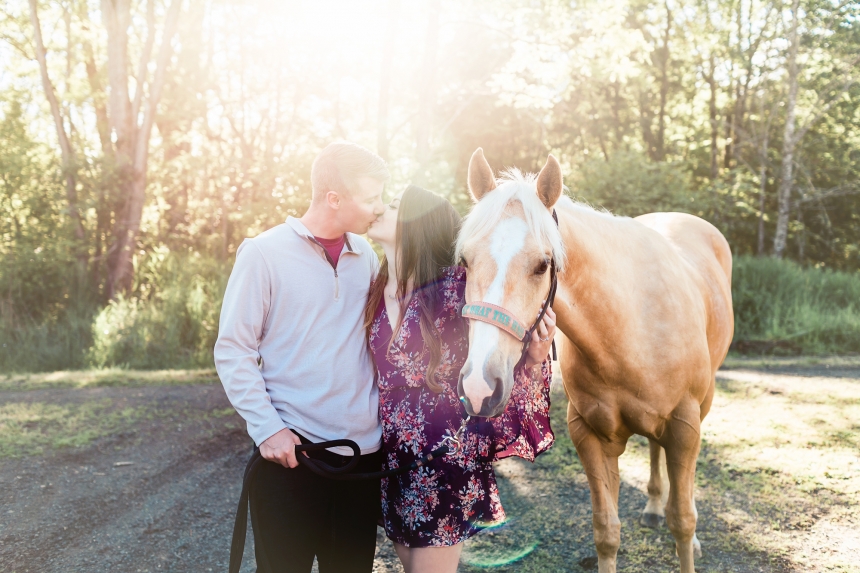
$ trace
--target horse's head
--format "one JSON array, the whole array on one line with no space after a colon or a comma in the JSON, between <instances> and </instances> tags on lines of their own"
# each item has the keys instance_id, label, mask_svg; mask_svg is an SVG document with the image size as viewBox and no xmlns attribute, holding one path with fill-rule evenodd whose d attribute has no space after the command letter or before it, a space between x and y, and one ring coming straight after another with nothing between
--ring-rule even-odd
<instances>
[{"instance_id":1,"label":"horse's head","mask_svg":"<svg viewBox=\"0 0 860 573\"><path fill-rule=\"evenodd\" d=\"M531 328L550 289L550 266L553 259L558 268L564 263L564 251L560 233L552 217L552 210L562 193L562 175L558 161L550 154L539 175L523 175L517 170L508 170L497 181L480 147L473 153L468 170L468 187L476 204L464 223L457 242L457 255L467 269L466 306L479 312L493 313L497 324L474 320L469 320L469 353L460 374L458 390L470 415L492 417L503 412L511 393L514 368L521 358L523 345L512 333ZM512 327L505 331L497 325Z\"/></svg>"}]
</instances>

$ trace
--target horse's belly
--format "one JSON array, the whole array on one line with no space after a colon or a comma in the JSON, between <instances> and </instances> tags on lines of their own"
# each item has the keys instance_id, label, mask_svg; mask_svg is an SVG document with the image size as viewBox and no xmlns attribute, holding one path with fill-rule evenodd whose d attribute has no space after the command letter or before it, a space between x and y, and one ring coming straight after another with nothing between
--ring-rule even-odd
<instances>
[{"instance_id":1,"label":"horse's belly","mask_svg":"<svg viewBox=\"0 0 860 573\"><path fill-rule=\"evenodd\" d=\"M657 439L661 437L672 414L680 406L690 406L686 402L690 401L700 404L706 399L711 382L707 354L701 360L695 361L701 365L696 368L685 368L657 377L653 381L632 376L607 381L584 372L565 378L565 388L575 409L589 427L605 441L614 442L626 441L633 433Z\"/></svg>"}]
</instances>

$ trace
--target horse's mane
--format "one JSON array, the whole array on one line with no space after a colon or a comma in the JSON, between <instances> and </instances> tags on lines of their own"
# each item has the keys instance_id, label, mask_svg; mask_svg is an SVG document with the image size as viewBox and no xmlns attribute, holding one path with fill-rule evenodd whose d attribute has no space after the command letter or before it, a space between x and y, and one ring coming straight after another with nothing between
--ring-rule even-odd
<instances>
[{"instance_id":1,"label":"horse's mane","mask_svg":"<svg viewBox=\"0 0 860 573\"><path fill-rule=\"evenodd\" d=\"M525 174L515 168L502 171L496 182L497 187L476 203L464 220L456 242L456 259L459 260L463 246L469 238L489 235L502 219L510 202L517 201L521 204L525 215L525 221L533 236L541 248L548 244L559 270L563 269L566 259L564 246L560 232L550 213L543 204L536 193L537 174ZM563 194L559 201L570 201Z\"/></svg>"}]
</instances>

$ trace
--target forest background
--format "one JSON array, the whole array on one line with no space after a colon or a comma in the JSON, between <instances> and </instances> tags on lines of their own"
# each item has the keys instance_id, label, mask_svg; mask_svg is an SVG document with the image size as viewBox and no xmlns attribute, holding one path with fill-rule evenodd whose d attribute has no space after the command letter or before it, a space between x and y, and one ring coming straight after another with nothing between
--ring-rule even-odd
<instances>
[{"instance_id":1,"label":"forest background","mask_svg":"<svg viewBox=\"0 0 860 573\"><path fill-rule=\"evenodd\" d=\"M464 213L469 207L464 175L470 153L480 145L493 166L538 170L550 151L561 160L570 194L621 216L668 209L689 212L711 221L727 236L735 255L736 350L819 353L860 351L860 3L837 0L614 0L379 0L3 0L0 11L0 372L115 366L142 368L210 366L223 290L240 241L304 212L310 197L309 172L314 155L332 140L347 139L371 148L388 161L393 173L389 193L412 181L446 196Z\"/></svg>"}]
</instances>

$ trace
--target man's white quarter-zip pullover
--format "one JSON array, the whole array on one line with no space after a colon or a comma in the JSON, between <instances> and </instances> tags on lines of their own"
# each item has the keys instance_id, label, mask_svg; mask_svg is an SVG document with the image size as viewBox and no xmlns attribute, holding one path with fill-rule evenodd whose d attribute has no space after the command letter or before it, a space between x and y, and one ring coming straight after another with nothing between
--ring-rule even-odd
<instances>
[{"instance_id":1,"label":"man's white quarter-zip pullover","mask_svg":"<svg viewBox=\"0 0 860 573\"><path fill-rule=\"evenodd\" d=\"M364 328L364 312L370 284L380 268L377 256L365 239L348 232L336 269L332 266L326 252L300 220L290 216L285 223L241 243L224 297L214 354L216 368L231 404L246 421L248 432L257 445L284 428L291 428L314 442L345 438L355 441L365 455L381 448L381 428L378 416L378 391L375 381L375 367L368 349ZM350 456L349 448L332 448L334 452Z\"/></svg>"}]
</instances>

